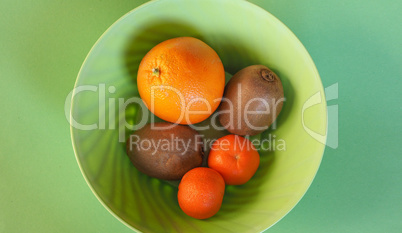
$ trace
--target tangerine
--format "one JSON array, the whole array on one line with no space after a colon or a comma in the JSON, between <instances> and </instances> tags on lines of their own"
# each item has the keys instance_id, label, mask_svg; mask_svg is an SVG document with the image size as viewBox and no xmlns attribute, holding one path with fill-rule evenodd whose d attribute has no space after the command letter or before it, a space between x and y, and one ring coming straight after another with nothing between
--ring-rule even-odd
<instances>
[{"instance_id":1,"label":"tangerine","mask_svg":"<svg viewBox=\"0 0 402 233\"><path fill-rule=\"evenodd\" d=\"M231 134L218 139L214 142L211 148L208 159L208 166L221 174L227 185L240 185L246 183L255 173L258 168L260 161L259 154L252 142L245 138L237 135Z\"/></svg>"},{"instance_id":2,"label":"tangerine","mask_svg":"<svg viewBox=\"0 0 402 233\"><path fill-rule=\"evenodd\" d=\"M225 189L225 182L221 175L216 171L210 168L202 167L197 167L187 172L183 177L179 185L178 198L179 205L183 212L194 218L201 219L205 219L213 216L218 212L221 206Z\"/></svg>"}]
</instances>

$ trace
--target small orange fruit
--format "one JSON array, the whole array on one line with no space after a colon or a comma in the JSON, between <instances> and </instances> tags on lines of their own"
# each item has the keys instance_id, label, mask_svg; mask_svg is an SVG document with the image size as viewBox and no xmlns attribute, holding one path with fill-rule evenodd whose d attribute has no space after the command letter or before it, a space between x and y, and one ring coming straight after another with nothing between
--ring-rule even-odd
<instances>
[{"instance_id":1,"label":"small orange fruit","mask_svg":"<svg viewBox=\"0 0 402 233\"><path fill-rule=\"evenodd\" d=\"M225 83L225 74L223 65L221 60L215 51L205 43L198 39L191 37L180 37L167 40L153 47L144 57L140 63L137 78L137 83L140 96L148 108L157 116L162 119L173 123L186 124L194 124L202 121L209 117L216 109L220 104L224 89Z\"/></svg>"},{"instance_id":2,"label":"small orange fruit","mask_svg":"<svg viewBox=\"0 0 402 233\"><path fill-rule=\"evenodd\" d=\"M214 169L220 173L224 179L227 185L240 185L246 183L255 173L258 168L260 160L258 152L249 140L240 136L231 134L220 138L214 142L211 148L208 159L208 166L213 169Z\"/></svg>"},{"instance_id":3,"label":"small orange fruit","mask_svg":"<svg viewBox=\"0 0 402 233\"><path fill-rule=\"evenodd\" d=\"M179 205L183 212L194 218L201 219L205 219L213 216L218 212L221 206L225 189L225 182L221 175L216 171L210 168L202 167L197 167L187 172L183 177L179 185L178 198Z\"/></svg>"}]
</instances>

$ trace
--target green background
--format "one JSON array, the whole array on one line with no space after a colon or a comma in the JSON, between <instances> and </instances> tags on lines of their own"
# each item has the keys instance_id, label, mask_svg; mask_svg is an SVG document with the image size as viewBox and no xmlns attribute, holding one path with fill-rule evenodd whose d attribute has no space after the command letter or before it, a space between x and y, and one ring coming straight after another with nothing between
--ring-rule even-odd
<instances>
[{"instance_id":1,"label":"green background","mask_svg":"<svg viewBox=\"0 0 402 233\"><path fill-rule=\"evenodd\" d=\"M380 2L372 0L341 1L297 0L273 1L254 0L250 1L269 11L287 25L298 37L310 53L320 73L324 87L339 83L339 99L329 101L328 105L339 105L339 147L335 149L327 148L319 171L311 187L297 206L283 219L267 232L398 232L402 227L402 151L400 147L402 123L401 91L402 83L402 19L400 15L401 1L384 0ZM71 144L69 125L64 114L65 98L72 89L80 67L91 47L105 30L122 15L146 1L122 0L73 1L51 0L25 1L0 0L0 75L1 85L0 98L2 107L0 127L0 232L132 232L105 209L91 192L79 170Z\"/></svg>"}]
</instances>

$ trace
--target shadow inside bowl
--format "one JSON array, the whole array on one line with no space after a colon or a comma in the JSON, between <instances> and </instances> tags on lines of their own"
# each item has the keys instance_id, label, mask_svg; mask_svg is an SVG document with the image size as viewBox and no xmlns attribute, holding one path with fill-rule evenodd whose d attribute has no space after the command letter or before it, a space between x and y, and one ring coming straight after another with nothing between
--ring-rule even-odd
<instances>
[{"instance_id":1,"label":"shadow inside bowl","mask_svg":"<svg viewBox=\"0 0 402 233\"><path fill-rule=\"evenodd\" d=\"M222 205L221 209L215 217L230 218L231 215L239 212L237 211L247 211L249 204L256 201L256 197L262 194L260 189L261 185L265 181L270 178L272 164L275 162L275 151L269 151L261 152L260 150L260 163L259 167L257 171L254 175L246 184L242 185L235 186L231 185L226 186L225 194Z\"/></svg>"},{"instance_id":2,"label":"shadow inside bowl","mask_svg":"<svg viewBox=\"0 0 402 233\"><path fill-rule=\"evenodd\" d=\"M274 68L271 68L268 66L280 79L282 83L284 93L285 101L283 102L283 106L281 111L276 120L275 124L278 126L282 123L286 121L286 120L290 114L293 108L293 104L295 100L295 95L294 88L291 83L289 79L290 78L286 76L284 72L280 72L280 71Z\"/></svg>"},{"instance_id":3,"label":"shadow inside bowl","mask_svg":"<svg viewBox=\"0 0 402 233\"><path fill-rule=\"evenodd\" d=\"M217 53L221 59L225 69L225 71L233 75L242 69L246 67L251 65L260 64L258 57L255 50L251 48L245 46L241 44L234 38L227 37L227 35L219 34L211 36L211 43L207 42ZM225 41L224 43L214 44L214 37L218 41Z\"/></svg>"},{"instance_id":4,"label":"shadow inside bowl","mask_svg":"<svg viewBox=\"0 0 402 233\"><path fill-rule=\"evenodd\" d=\"M132 34L128 44L126 46L126 52L124 56L125 64L128 71L131 77L133 78L132 81L136 83L137 74L139 65L142 59L146 54L150 50L155 46L160 43L166 40L178 37L182 37L187 36L194 37L203 40L201 33L194 28L181 22L169 21L158 21L153 23L151 22L145 27L140 30L134 30Z\"/></svg>"}]
</instances>

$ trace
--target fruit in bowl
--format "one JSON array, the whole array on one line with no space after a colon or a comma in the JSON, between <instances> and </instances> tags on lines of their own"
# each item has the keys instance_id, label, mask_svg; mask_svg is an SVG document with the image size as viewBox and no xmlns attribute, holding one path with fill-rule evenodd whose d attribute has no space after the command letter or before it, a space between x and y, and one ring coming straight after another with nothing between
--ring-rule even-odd
<instances>
[{"instance_id":1,"label":"fruit in bowl","mask_svg":"<svg viewBox=\"0 0 402 233\"><path fill-rule=\"evenodd\" d=\"M180 37L170 39L160 43L151 49L142 60L138 68L137 83L139 93L142 99L151 111L157 116L162 119L173 123L186 124L193 124L201 122L210 116L216 109L219 105L222 97L225 83L225 73L223 65L219 57L215 51L205 43L198 39L191 37Z\"/></svg>"},{"instance_id":2,"label":"fruit in bowl","mask_svg":"<svg viewBox=\"0 0 402 233\"><path fill-rule=\"evenodd\" d=\"M166 123L150 123L132 134L127 142L127 153L134 166L140 171L150 176L166 180L182 179L179 186L178 197L180 206L185 213L195 218L202 219L209 218L216 214L220 208L223 199L224 185L242 185L249 181L258 168L260 159L257 150L249 139L234 135L229 135L219 139L214 142L208 156L208 166L213 170L195 168L201 165L204 155L203 144L197 132L189 127ZM222 97L225 80L225 73L221 60L215 51L205 43L193 37L178 37L161 42L150 50L144 57L139 65L137 80L137 84L140 95L148 109L161 118L177 124L187 124L198 123L209 117L218 107ZM220 121L228 131L242 135L254 135L260 133L266 129L275 121L281 110L284 98L281 81L275 73L263 65L253 65L240 70L231 79L225 89L225 99L217 113L220 117ZM249 106L254 114L252 118L248 118ZM165 144L165 149L161 146L161 142ZM181 147L177 142L182 141ZM143 143L147 144L145 149Z\"/></svg>"},{"instance_id":3,"label":"fruit in bowl","mask_svg":"<svg viewBox=\"0 0 402 233\"><path fill-rule=\"evenodd\" d=\"M205 219L211 217L217 213L221 206L225 190L225 182L221 175L214 169L202 167L198 167L191 170L183 177L178 188L178 202L182 210L188 215L197 219Z\"/></svg>"},{"instance_id":4,"label":"fruit in bowl","mask_svg":"<svg viewBox=\"0 0 402 233\"><path fill-rule=\"evenodd\" d=\"M140 171L149 176L166 180L176 180L181 179L186 172L196 167L201 166L204 157L202 141L197 132L188 126L176 125L160 122L161 123L148 124L133 133L127 141L127 145L126 149L129 157L134 166ZM176 141L181 143L173 144Z\"/></svg>"},{"instance_id":5,"label":"fruit in bowl","mask_svg":"<svg viewBox=\"0 0 402 233\"><path fill-rule=\"evenodd\" d=\"M187 126L175 125L197 123L209 117L218 107L222 97L225 80L225 73L221 60L214 50L205 43L193 37L180 37L164 41L152 48L144 57L139 65L137 79L138 89L141 97L148 109L161 118L177 124L163 123L151 123L133 133L127 141L127 153L134 166L140 171L149 176L165 180L180 180L178 198L180 206L185 213L192 217L202 219L211 217L219 211L223 199L224 185L241 185L246 183L255 173L259 165L260 158L256 149L248 139L235 135L229 135L214 141L208 159L208 166L212 169L202 169L194 168L201 166L205 150L200 136L196 131ZM254 65L241 70L233 76L226 88L225 93L226 99L217 113L220 117L220 121L227 123L223 126L231 132L243 135L250 134L254 135L264 130L254 130L266 125L265 129L276 119L282 107L282 102L278 108L277 99L283 99L283 87L276 74L263 65ZM251 102L253 112L261 110L261 106L266 107L265 112L257 113L251 121L244 112ZM247 124L246 128L233 126L233 117L235 122ZM193 203L204 203L195 207ZM228 110L228 106L236 107ZM244 94L240 93L243 88Z\"/></svg>"},{"instance_id":6,"label":"fruit in bowl","mask_svg":"<svg viewBox=\"0 0 402 233\"><path fill-rule=\"evenodd\" d=\"M160 0L150 2L125 15L108 29L93 47L84 62L77 78L72 100L71 113L71 131L74 150L81 171L90 188L99 200L113 215L135 231L150 232L183 231L188 232L211 231L260 232L268 228L285 216L297 203L308 189L318 169L325 146L326 121L327 117L325 97L320 78L313 62L307 51L291 31L271 14L247 1L227 0L178 1ZM220 210L216 215L206 220L193 219L183 212L177 202L177 187L169 185L164 181L145 175L132 165L126 151L126 142L136 125L149 122L142 116L154 117L141 101L136 80L141 59L154 47L161 42L178 37L195 37L206 43L218 54L226 71L231 74L251 65L260 64L268 67L280 77L286 98L276 123L278 127L250 137L250 142L256 138L263 142L258 146L260 157L259 167L253 177L242 186L227 185ZM219 117L210 116L207 120L219 126ZM322 140L310 135L311 130L324 136ZM219 138L225 136L212 131L208 134ZM104 98L104 105L97 105Z\"/></svg>"},{"instance_id":7,"label":"fruit in bowl","mask_svg":"<svg viewBox=\"0 0 402 233\"><path fill-rule=\"evenodd\" d=\"M226 129L232 133L240 135L254 135L264 132L275 121L279 114L285 101L282 84L280 78L272 71L267 67L263 65L253 65L242 69L233 76L226 87L224 98L225 98L220 107L219 111L224 112L219 115L220 122Z\"/></svg>"},{"instance_id":8,"label":"fruit in bowl","mask_svg":"<svg viewBox=\"0 0 402 233\"><path fill-rule=\"evenodd\" d=\"M252 143L246 138L231 134L216 140L213 145L208 157L208 166L218 171L223 177L227 185L240 185L244 184L250 180L257 170L260 162L260 158L258 152Z\"/></svg>"}]
</instances>

